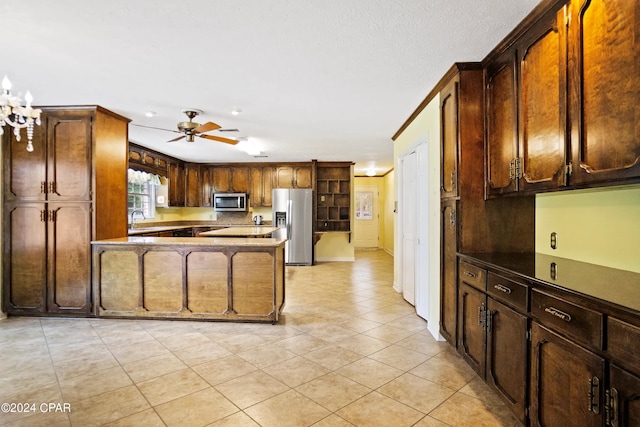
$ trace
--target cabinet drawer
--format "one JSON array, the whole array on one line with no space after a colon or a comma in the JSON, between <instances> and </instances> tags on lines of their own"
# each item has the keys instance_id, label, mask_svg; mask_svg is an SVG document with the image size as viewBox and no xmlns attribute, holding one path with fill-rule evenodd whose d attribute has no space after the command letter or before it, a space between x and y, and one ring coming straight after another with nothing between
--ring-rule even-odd
<instances>
[{"instance_id":1,"label":"cabinet drawer","mask_svg":"<svg viewBox=\"0 0 640 427\"><path fill-rule=\"evenodd\" d=\"M486 273L483 269L467 263L461 260L459 263L458 275L459 273L459 281L463 282L480 290L486 291Z\"/></svg>"},{"instance_id":2,"label":"cabinet drawer","mask_svg":"<svg viewBox=\"0 0 640 427\"><path fill-rule=\"evenodd\" d=\"M640 358L638 358L638 353L640 349L640 327L635 326L615 318L609 317L607 321L607 351L610 356L627 369L631 370L636 374L640 375Z\"/></svg>"},{"instance_id":3,"label":"cabinet drawer","mask_svg":"<svg viewBox=\"0 0 640 427\"><path fill-rule=\"evenodd\" d=\"M487 276L487 293L496 299L506 303L519 310L525 312L527 311L528 285L510 280L493 273L489 272Z\"/></svg>"},{"instance_id":4,"label":"cabinet drawer","mask_svg":"<svg viewBox=\"0 0 640 427\"><path fill-rule=\"evenodd\" d=\"M594 349L602 349L603 323L603 315L600 313L547 294L536 289L532 289L531 294L531 313L543 324L580 342Z\"/></svg>"}]
</instances>

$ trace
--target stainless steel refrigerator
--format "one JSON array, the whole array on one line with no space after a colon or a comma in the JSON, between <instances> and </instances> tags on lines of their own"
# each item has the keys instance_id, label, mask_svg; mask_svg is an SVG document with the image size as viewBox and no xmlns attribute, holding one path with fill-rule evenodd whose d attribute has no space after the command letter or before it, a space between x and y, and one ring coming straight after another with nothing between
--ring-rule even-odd
<instances>
[{"instance_id":1,"label":"stainless steel refrigerator","mask_svg":"<svg viewBox=\"0 0 640 427\"><path fill-rule=\"evenodd\" d=\"M312 242L313 238L312 225L312 189L272 189L272 222L274 226L280 228L271 236L289 239L285 244L285 263L292 265L312 265Z\"/></svg>"}]
</instances>

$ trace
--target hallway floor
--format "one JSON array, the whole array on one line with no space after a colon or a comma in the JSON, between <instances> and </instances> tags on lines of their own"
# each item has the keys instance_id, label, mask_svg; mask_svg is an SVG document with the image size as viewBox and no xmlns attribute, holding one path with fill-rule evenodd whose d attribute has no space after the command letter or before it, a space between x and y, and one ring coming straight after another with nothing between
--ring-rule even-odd
<instances>
[{"instance_id":1,"label":"hallway floor","mask_svg":"<svg viewBox=\"0 0 640 427\"><path fill-rule=\"evenodd\" d=\"M352 426L417 427L458 426L521 426L500 401L448 345L433 339L426 329L426 324L393 288L393 258L382 251L356 251L356 262L320 263L312 267L287 267L286 305L278 325L182 321L34 318L14 317L0 321L0 403L15 403L13 410L27 404L28 413L6 413L6 405L2 406L0 425L31 426L204 426L221 427Z\"/></svg>"}]
</instances>

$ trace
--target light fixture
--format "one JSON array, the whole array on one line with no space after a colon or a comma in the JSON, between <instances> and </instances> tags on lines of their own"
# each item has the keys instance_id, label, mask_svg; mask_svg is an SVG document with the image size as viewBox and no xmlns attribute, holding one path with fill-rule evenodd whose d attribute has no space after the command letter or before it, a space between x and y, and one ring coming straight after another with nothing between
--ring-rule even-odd
<instances>
[{"instance_id":1,"label":"light fixture","mask_svg":"<svg viewBox=\"0 0 640 427\"><path fill-rule=\"evenodd\" d=\"M231 114L235 116L239 115L242 111L241 109L233 109L231 112Z\"/></svg>"},{"instance_id":2,"label":"light fixture","mask_svg":"<svg viewBox=\"0 0 640 427\"><path fill-rule=\"evenodd\" d=\"M375 169L371 168L370 168L366 170L366 175L370 177L372 177L376 175L376 173Z\"/></svg>"},{"instance_id":3,"label":"light fixture","mask_svg":"<svg viewBox=\"0 0 640 427\"><path fill-rule=\"evenodd\" d=\"M27 129L27 137L28 141L26 149L31 153L34 149L32 143L34 123L40 125L41 123L40 118L41 110L32 108L31 105L33 98L28 90L25 95L26 106L21 106L22 100L16 96L12 96L10 92L12 85L6 74L2 80L2 87L3 91L0 97L0 136L4 133L3 127L7 124L13 127L16 140L20 142L20 131L23 127Z\"/></svg>"},{"instance_id":4,"label":"light fixture","mask_svg":"<svg viewBox=\"0 0 640 427\"><path fill-rule=\"evenodd\" d=\"M145 116L150 118L156 116L157 113L154 111L146 111L145 114Z\"/></svg>"}]
</instances>

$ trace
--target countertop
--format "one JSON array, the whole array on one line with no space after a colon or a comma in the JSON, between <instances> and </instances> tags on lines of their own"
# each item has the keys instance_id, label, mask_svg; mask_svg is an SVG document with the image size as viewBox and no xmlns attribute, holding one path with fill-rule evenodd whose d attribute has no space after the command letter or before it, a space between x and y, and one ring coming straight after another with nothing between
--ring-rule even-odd
<instances>
[{"instance_id":1,"label":"countertop","mask_svg":"<svg viewBox=\"0 0 640 427\"><path fill-rule=\"evenodd\" d=\"M275 231L279 229L278 227L264 226L242 227L234 227L236 226L203 232L199 233L199 236L207 237L211 236L216 237L261 237L272 234Z\"/></svg>"},{"instance_id":2,"label":"countertop","mask_svg":"<svg viewBox=\"0 0 640 427\"><path fill-rule=\"evenodd\" d=\"M520 276L525 279L538 281L544 285L575 293L592 297L630 309L640 312L640 273L612 268L584 262L537 253L458 253L462 259L474 260ZM551 263L555 264L556 275L554 280L551 275Z\"/></svg>"},{"instance_id":3,"label":"countertop","mask_svg":"<svg viewBox=\"0 0 640 427\"><path fill-rule=\"evenodd\" d=\"M214 228L218 229L227 228L240 228L255 227L255 224L212 224L178 225L153 225L147 226L143 223L138 223L137 226L132 229L128 229L128 235L133 236L142 234L185 229L202 227L203 228Z\"/></svg>"},{"instance_id":4,"label":"countertop","mask_svg":"<svg viewBox=\"0 0 640 427\"><path fill-rule=\"evenodd\" d=\"M277 247L285 243L286 239L280 238L262 238L258 239L254 238L226 237L160 237L135 236L126 237L102 240L92 241L91 245L123 245L142 246L146 245L165 246L199 246L222 247L252 246L253 247Z\"/></svg>"}]
</instances>

